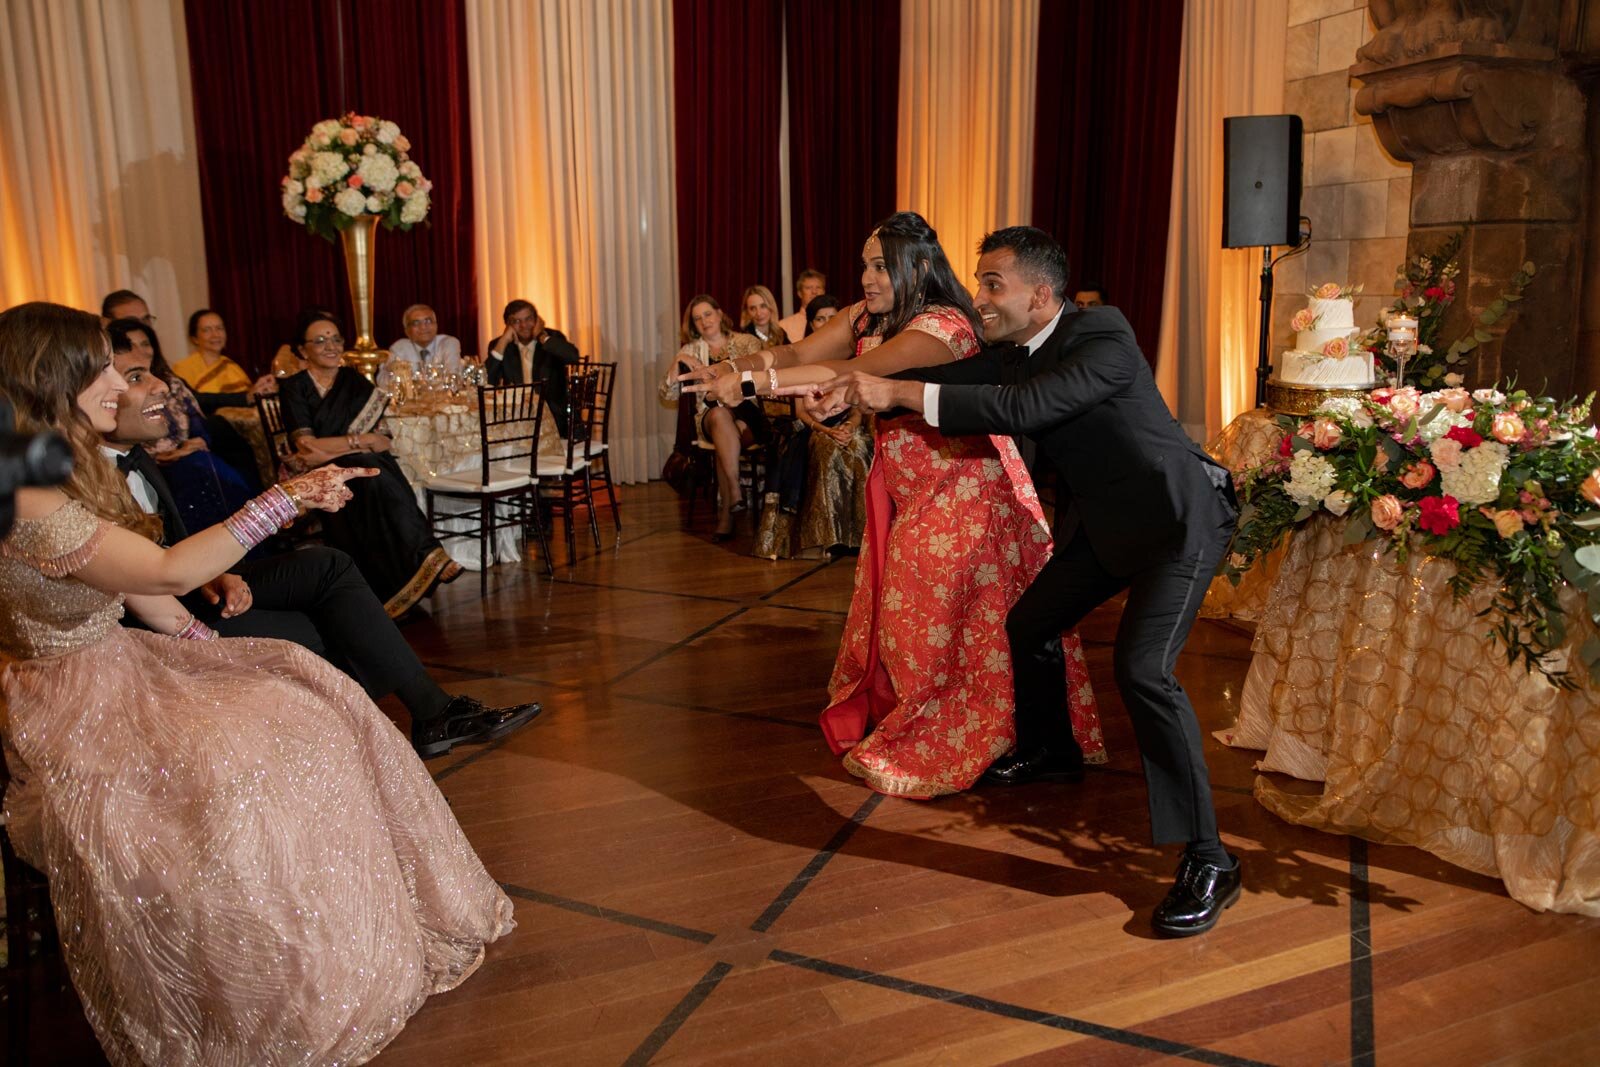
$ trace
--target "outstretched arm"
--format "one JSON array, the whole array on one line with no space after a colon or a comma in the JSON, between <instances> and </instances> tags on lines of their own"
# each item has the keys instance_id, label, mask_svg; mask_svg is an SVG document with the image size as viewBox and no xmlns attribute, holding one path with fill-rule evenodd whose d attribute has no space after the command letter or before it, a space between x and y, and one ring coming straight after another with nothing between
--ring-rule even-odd
<instances>
[{"instance_id":1,"label":"outstretched arm","mask_svg":"<svg viewBox=\"0 0 1600 1067\"><path fill-rule=\"evenodd\" d=\"M1133 383L1141 354L1119 342L1101 341L1083 345L1057 367L1022 384L994 387L979 385L951 385L941 387L938 400L937 424L944 433L1023 435L1036 434L1085 412Z\"/></svg>"}]
</instances>

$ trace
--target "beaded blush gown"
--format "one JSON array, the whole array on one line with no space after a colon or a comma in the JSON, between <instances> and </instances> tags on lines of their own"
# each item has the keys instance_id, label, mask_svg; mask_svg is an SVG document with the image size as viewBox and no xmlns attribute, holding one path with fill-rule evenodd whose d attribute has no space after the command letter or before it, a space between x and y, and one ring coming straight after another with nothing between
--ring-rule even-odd
<instances>
[{"instance_id":1,"label":"beaded blush gown","mask_svg":"<svg viewBox=\"0 0 1600 1067\"><path fill-rule=\"evenodd\" d=\"M13 778L4 802L17 854L46 874L66 962L86 1013L110 1061L122 1065L362 1063L384 1048L429 995L455 987L477 968L488 944L513 927L511 903L483 867L409 743L351 679L298 645L266 639L190 641L121 628L122 601L72 577L95 555L108 527L81 505L71 501L43 520L19 520L0 551L0 687L6 707L3 741Z\"/></svg>"}]
</instances>

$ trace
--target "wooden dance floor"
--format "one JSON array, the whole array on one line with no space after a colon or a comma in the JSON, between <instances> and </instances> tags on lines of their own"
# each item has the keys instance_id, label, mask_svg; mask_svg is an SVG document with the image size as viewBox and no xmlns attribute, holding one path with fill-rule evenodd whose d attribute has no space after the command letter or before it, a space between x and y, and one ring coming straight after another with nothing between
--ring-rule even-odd
<instances>
[{"instance_id":1,"label":"wooden dance floor","mask_svg":"<svg viewBox=\"0 0 1600 1067\"><path fill-rule=\"evenodd\" d=\"M1112 757L1081 784L980 790L928 804L883 798L855 783L827 750L815 723L849 599L854 561L772 563L747 557L749 518L731 545L711 545L708 527L686 532L677 498L662 484L626 488L622 544L597 554L580 534L578 560L549 581L535 564L497 569L483 603L472 574L447 589L407 635L446 688L496 702L542 699L543 718L500 745L459 751L429 764L469 837L516 902L518 926L462 989L431 1000L376 1063L389 1067L508 1064L572 1065L1141 1064L1574 1064L1600 1061L1600 921L1533 913L1508 899L1497 884L1410 850L1301 830L1272 818L1250 798L1252 756L1206 741L1224 840L1244 861L1245 894L1212 934L1181 942L1152 939L1147 916L1170 882L1174 858L1149 848L1143 779L1109 666L1117 607L1103 608L1083 629ZM1228 627L1201 621L1179 668L1208 731L1228 724L1247 667L1248 637ZM39 1062L82 1062L98 1053L70 994L34 1013Z\"/></svg>"}]
</instances>

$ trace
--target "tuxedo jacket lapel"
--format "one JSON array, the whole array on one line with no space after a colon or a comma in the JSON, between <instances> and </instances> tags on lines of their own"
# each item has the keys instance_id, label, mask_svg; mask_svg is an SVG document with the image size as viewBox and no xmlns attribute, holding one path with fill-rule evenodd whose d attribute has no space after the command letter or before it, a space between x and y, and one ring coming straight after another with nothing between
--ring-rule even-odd
<instances>
[{"instance_id":1,"label":"tuxedo jacket lapel","mask_svg":"<svg viewBox=\"0 0 1600 1067\"><path fill-rule=\"evenodd\" d=\"M136 445L129 452L133 468L149 482L157 498L159 514L163 524L165 541L168 547L187 538L189 534L174 496L157 463L142 447Z\"/></svg>"}]
</instances>

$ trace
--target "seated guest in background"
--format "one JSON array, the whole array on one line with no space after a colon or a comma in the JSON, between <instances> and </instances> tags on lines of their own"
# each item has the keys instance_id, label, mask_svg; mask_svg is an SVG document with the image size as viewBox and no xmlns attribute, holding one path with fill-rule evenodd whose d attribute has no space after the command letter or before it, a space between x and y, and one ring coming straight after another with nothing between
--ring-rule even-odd
<instances>
[{"instance_id":1,"label":"seated guest in background","mask_svg":"<svg viewBox=\"0 0 1600 1067\"><path fill-rule=\"evenodd\" d=\"M780 320L779 324L786 336L792 339L799 339L809 332L807 328L808 309L811 301L823 295L826 291L826 277L822 272L808 268L801 272L796 281L797 308L794 314Z\"/></svg>"},{"instance_id":2,"label":"seated guest in background","mask_svg":"<svg viewBox=\"0 0 1600 1067\"><path fill-rule=\"evenodd\" d=\"M152 330L137 319L117 319L108 326L114 365L125 380L142 384L138 394L149 409L142 426L161 428L164 432L148 441L148 453L163 467L186 526L195 530L217 524L261 490L251 465L241 472L212 451L205 419L194 396L182 380L172 378Z\"/></svg>"},{"instance_id":3,"label":"seated guest in background","mask_svg":"<svg viewBox=\"0 0 1600 1067\"><path fill-rule=\"evenodd\" d=\"M153 326L156 318L149 310L147 303L139 294L127 289L120 289L106 295L102 301L101 310L102 326L118 319L127 318L135 319L147 326Z\"/></svg>"},{"instance_id":4,"label":"seated guest in background","mask_svg":"<svg viewBox=\"0 0 1600 1067\"><path fill-rule=\"evenodd\" d=\"M387 399L357 371L343 365L344 340L339 322L318 310L305 315L297 333L306 370L282 380L280 392L284 424L295 453L288 462L291 469L308 470L328 464L356 468L377 468L378 476L351 483L353 500L336 514L324 518L325 541L353 556L371 588L384 602L385 611L392 619L403 615L438 586L459 576L462 567L447 556L419 507L414 491L390 451L390 439L379 428Z\"/></svg>"},{"instance_id":5,"label":"seated guest in background","mask_svg":"<svg viewBox=\"0 0 1600 1067\"><path fill-rule=\"evenodd\" d=\"M1081 310L1093 307L1100 307L1106 305L1106 299L1103 287L1097 283L1083 283L1076 292L1074 298L1075 305Z\"/></svg>"},{"instance_id":6,"label":"seated guest in background","mask_svg":"<svg viewBox=\"0 0 1600 1067\"><path fill-rule=\"evenodd\" d=\"M331 547L311 546L243 562L179 599L185 608L224 637L269 637L292 641L322 656L354 677L374 701L393 691L411 712L413 745L424 759L444 755L457 744L503 737L538 714L539 704L491 710L469 696L450 697L430 678L348 555ZM135 356L114 355L115 366L128 385L119 396L115 429L104 434L103 450L121 471L140 510L161 520L162 544L174 546L202 527L186 523L190 510L179 502L168 477L174 468L155 463L148 450L159 446L168 427L164 412L168 386Z\"/></svg>"},{"instance_id":7,"label":"seated guest in background","mask_svg":"<svg viewBox=\"0 0 1600 1067\"><path fill-rule=\"evenodd\" d=\"M549 328L532 303L524 299L514 299L503 310L504 333L491 344L486 361L486 375L489 386L543 382L542 396L560 436L565 439L568 434L567 402L568 396L566 366L580 362L579 350L559 331Z\"/></svg>"},{"instance_id":8,"label":"seated guest in background","mask_svg":"<svg viewBox=\"0 0 1600 1067\"><path fill-rule=\"evenodd\" d=\"M770 559L818 556L834 549L859 549L866 522L866 484L872 457L872 432L859 409L851 408L819 421L804 402L796 406L801 427L769 466L768 485L753 555ZM824 293L807 304L805 336L810 336L840 312L840 300Z\"/></svg>"},{"instance_id":9,"label":"seated guest in background","mask_svg":"<svg viewBox=\"0 0 1600 1067\"><path fill-rule=\"evenodd\" d=\"M771 427L760 403L746 398L731 409L696 395L696 430L700 440L713 445L718 491L718 520L713 539L724 542L732 537L732 509L740 497L739 458L743 448L769 440ZM692 298L686 306L680 332L681 348L669 368L662 389L664 398L679 399L680 360L689 369L760 351L759 341L750 334L735 332L731 321L714 298L703 293Z\"/></svg>"},{"instance_id":10,"label":"seated guest in background","mask_svg":"<svg viewBox=\"0 0 1600 1067\"><path fill-rule=\"evenodd\" d=\"M242 367L223 353L227 340L227 332L221 315L212 309L200 309L191 315L188 322L188 334L193 350L186 358L173 365L173 371L189 385L200 398L203 408L208 414L223 406L248 406L257 396L274 394L277 390L277 380L272 374L264 375L252 382Z\"/></svg>"},{"instance_id":11,"label":"seated guest in background","mask_svg":"<svg viewBox=\"0 0 1600 1067\"><path fill-rule=\"evenodd\" d=\"M485 870L424 767L390 722L349 678L296 645L272 640L220 640L170 595L210 580L305 508L336 509L348 498L346 482L367 472L317 470L262 495L251 509L164 550L146 537L158 524L134 505L125 482L99 455L97 442L116 427L116 396L123 388L96 315L32 302L0 313L0 395L14 404L20 432L58 431L72 443L73 472L61 489L23 488L16 495L17 521L0 550L0 641L4 752L13 776L5 799L10 843L25 861L46 873L65 964L108 1060L117 1064L360 1063L390 1042L427 996L456 986L480 964L485 946L513 927L512 904ZM126 604L159 632L139 632L116 625Z\"/></svg>"},{"instance_id":12,"label":"seated guest in background","mask_svg":"<svg viewBox=\"0 0 1600 1067\"><path fill-rule=\"evenodd\" d=\"M776 302L770 290L762 285L752 285L744 291L741 306L741 331L754 336L761 342L762 347L774 347L792 343L778 323Z\"/></svg>"},{"instance_id":13,"label":"seated guest in background","mask_svg":"<svg viewBox=\"0 0 1600 1067\"><path fill-rule=\"evenodd\" d=\"M452 374L460 370L462 358L459 341L453 336L439 334L437 316L434 310L426 304L415 304L405 310L402 316L402 324L405 336L390 345L391 361L408 363L418 372L425 365L435 365Z\"/></svg>"}]
</instances>

